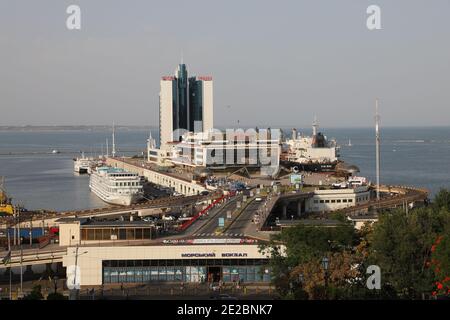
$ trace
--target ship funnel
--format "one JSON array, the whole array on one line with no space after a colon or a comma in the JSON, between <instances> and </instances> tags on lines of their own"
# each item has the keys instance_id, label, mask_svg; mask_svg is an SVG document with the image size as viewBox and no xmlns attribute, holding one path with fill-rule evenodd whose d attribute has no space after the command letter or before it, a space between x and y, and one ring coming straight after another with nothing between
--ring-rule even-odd
<instances>
[{"instance_id":1,"label":"ship funnel","mask_svg":"<svg viewBox=\"0 0 450 320\"><path fill-rule=\"evenodd\" d=\"M316 136L317 134L318 125L317 116L314 116L314 120L312 125L313 129L313 136Z\"/></svg>"}]
</instances>

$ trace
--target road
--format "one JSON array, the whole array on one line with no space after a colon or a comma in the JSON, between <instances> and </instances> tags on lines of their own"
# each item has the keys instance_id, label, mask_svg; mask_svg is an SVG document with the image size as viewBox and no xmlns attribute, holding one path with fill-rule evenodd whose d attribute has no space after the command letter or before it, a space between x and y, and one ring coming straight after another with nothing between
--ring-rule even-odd
<instances>
[{"instance_id":1,"label":"road","mask_svg":"<svg viewBox=\"0 0 450 320\"><path fill-rule=\"evenodd\" d=\"M252 223L253 215L257 212L259 208L264 202L264 200L262 201L257 201L253 200L252 202L248 204L238 217L232 223L225 231L226 233L233 234L245 234L245 231L248 225Z\"/></svg>"},{"instance_id":2,"label":"road","mask_svg":"<svg viewBox=\"0 0 450 320\"><path fill-rule=\"evenodd\" d=\"M242 197L243 196L239 195L218 208L217 209L213 209L206 219L199 220L203 223L200 227L195 225L191 227L193 231L193 234L197 235L197 236L214 234L215 231L218 227L218 218L222 218L226 219L227 213L229 211L235 211L236 207L238 201L242 201Z\"/></svg>"}]
</instances>

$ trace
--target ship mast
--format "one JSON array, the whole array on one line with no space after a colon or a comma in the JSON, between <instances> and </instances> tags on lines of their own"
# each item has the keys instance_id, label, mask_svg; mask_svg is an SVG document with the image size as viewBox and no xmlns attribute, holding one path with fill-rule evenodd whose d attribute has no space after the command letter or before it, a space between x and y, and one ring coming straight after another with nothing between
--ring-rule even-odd
<instances>
[{"instance_id":1,"label":"ship mast","mask_svg":"<svg viewBox=\"0 0 450 320\"><path fill-rule=\"evenodd\" d=\"M376 143L376 196L378 202L380 199L380 134L379 130L380 118L378 108L378 99L376 99L375 108L375 123Z\"/></svg>"},{"instance_id":2,"label":"ship mast","mask_svg":"<svg viewBox=\"0 0 450 320\"><path fill-rule=\"evenodd\" d=\"M115 157L116 155L115 137L115 125L113 121L112 136L112 157Z\"/></svg>"},{"instance_id":3,"label":"ship mast","mask_svg":"<svg viewBox=\"0 0 450 320\"><path fill-rule=\"evenodd\" d=\"M107 137L106 140L106 157L109 157L109 142Z\"/></svg>"}]
</instances>

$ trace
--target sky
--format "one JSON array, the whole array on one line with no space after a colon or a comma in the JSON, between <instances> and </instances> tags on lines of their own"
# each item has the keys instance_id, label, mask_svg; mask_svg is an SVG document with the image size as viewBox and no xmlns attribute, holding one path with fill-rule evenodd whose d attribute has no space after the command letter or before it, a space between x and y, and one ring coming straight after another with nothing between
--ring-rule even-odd
<instances>
[{"instance_id":1,"label":"sky","mask_svg":"<svg viewBox=\"0 0 450 320\"><path fill-rule=\"evenodd\" d=\"M361 127L374 125L374 100L379 97L382 126L450 126L450 0L342 0L338 1L312 0L239 0L179 0L127 0L0 0L0 125L103 125L113 123L124 125L158 125L158 105L160 76L173 74L182 56L191 75L211 75L214 80L214 126L253 126L308 127L316 115L322 127ZM81 30L66 29L67 6L75 4L81 7ZM373 3L381 8L381 30L368 30L366 8Z\"/></svg>"}]
</instances>

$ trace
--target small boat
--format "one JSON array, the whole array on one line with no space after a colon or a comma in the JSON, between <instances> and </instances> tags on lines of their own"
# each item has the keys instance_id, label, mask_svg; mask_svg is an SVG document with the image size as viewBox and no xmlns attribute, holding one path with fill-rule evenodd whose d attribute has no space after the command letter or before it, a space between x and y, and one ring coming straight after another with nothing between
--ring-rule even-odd
<instances>
[{"instance_id":1,"label":"small boat","mask_svg":"<svg viewBox=\"0 0 450 320\"><path fill-rule=\"evenodd\" d=\"M96 164L97 161L93 158L85 157L84 152L82 152L82 156L72 160L74 160L74 171L77 173L81 174L85 173L89 173L89 169Z\"/></svg>"},{"instance_id":2,"label":"small boat","mask_svg":"<svg viewBox=\"0 0 450 320\"><path fill-rule=\"evenodd\" d=\"M61 152L59 150L55 149L53 151L52 149L52 154L58 154Z\"/></svg>"},{"instance_id":3,"label":"small boat","mask_svg":"<svg viewBox=\"0 0 450 320\"><path fill-rule=\"evenodd\" d=\"M349 138L348 145L346 146L351 147L352 147L352 144L350 139Z\"/></svg>"}]
</instances>

